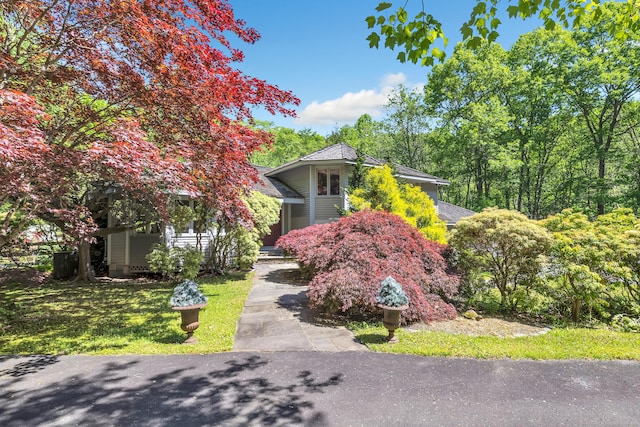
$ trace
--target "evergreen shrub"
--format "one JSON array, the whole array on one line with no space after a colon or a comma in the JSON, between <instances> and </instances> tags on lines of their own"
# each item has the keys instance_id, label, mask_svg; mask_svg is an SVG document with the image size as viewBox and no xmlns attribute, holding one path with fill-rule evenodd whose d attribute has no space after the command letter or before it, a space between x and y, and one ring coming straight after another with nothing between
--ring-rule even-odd
<instances>
[{"instance_id":1,"label":"evergreen shrub","mask_svg":"<svg viewBox=\"0 0 640 427\"><path fill-rule=\"evenodd\" d=\"M332 223L313 226L290 232L278 240L277 246L295 255L298 261L312 276L309 286L309 297L312 305L333 312L372 314L378 312L377 297L382 281L390 275L402 282L402 289L409 299L409 309L402 313L402 322L442 320L456 318L456 309L446 301L458 292L459 277L451 272L443 255L447 250L447 246L427 240L416 228L408 224L399 216L382 211L374 211L366 209Z\"/></svg>"},{"instance_id":2,"label":"evergreen shrub","mask_svg":"<svg viewBox=\"0 0 640 427\"><path fill-rule=\"evenodd\" d=\"M170 305L173 307L186 307L201 304L206 304L208 298L200 291L197 283L192 280L186 280L174 287L174 292L170 300Z\"/></svg>"},{"instance_id":3,"label":"evergreen shrub","mask_svg":"<svg viewBox=\"0 0 640 427\"><path fill-rule=\"evenodd\" d=\"M401 286L393 277L389 276L382 283L377 298L377 302L382 305L389 307L399 307L407 305L409 301Z\"/></svg>"}]
</instances>

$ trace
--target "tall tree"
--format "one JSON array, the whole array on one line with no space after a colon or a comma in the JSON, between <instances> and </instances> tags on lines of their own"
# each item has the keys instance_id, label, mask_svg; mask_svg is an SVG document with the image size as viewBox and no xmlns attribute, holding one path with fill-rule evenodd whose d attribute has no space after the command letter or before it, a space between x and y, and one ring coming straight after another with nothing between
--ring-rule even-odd
<instances>
[{"instance_id":1,"label":"tall tree","mask_svg":"<svg viewBox=\"0 0 640 427\"><path fill-rule=\"evenodd\" d=\"M567 131L567 123L574 122L572 114L563 98L561 88L553 83L553 66L538 54L540 43L545 43L540 32L533 32L520 37L508 52L505 62L510 71L509 79L502 84L501 93L510 116L508 137L517 144L516 160L519 164L517 174L517 196L512 207L534 218L539 218L548 212L547 201L549 197L545 193L548 178L559 161L558 150Z\"/></svg>"},{"instance_id":2,"label":"tall tree","mask_svg":"<svg viewBox=\"0 0 640 427\"><path fill-rule=\"evenodd\" d=\"M354 125L344 125L335 129L326 137L327 145L339 143L346 143L358 150L373 156L378 156L384 144L381 142L382 136L382 124L376 121L368 114L362 114L356 121Z\"/></svg>"},{"instance_id":3,"label":"tall tree","mask_svg":"<svg viewBox=\"0 0 640 427\"><path fill-rule=\"evenodd\" d=\"M179 189L199 196L229 218L249 215L241 200L256 175L248 160L249 153L272 140L269 133L246 127L242 122L251 120L250 106L258 105L273 113L294 114L286 105L299 102L291 93L244 74L233 66L244 58L226 37L230 32L242 42L253 43L259 39L258 33L236 18L227 0L183 1L30 0L0 2L0 99L2 103L2 123L7 123L10 111L24 111L33 98L48 116L35 125L27 121L10 125L14 131L27 127L41 131L48 158L35 171L15 172L13 158L17 158L16 150L7 151L12 158L2 158L1 180L20 190L12 193L10 203L59 225L80 247L79 279L89 278L88 245L97 234L112 232L120 229L98 231L97 220L110 207L94 205L105 188L118 189L124 198L150 203L156 212L166 217L166 195Z\"/></svg>"},{"instance_id":4,"label":"tall tree","mask_svg":"<svg viewBox=\"0 0 640 427\"><path fill-rule=\"evenodd\" d=\"M602 15L597 21L585 20L581 28L573 31L557 30L555 41L539 45L540 53L556 66L556 79L561 82L562 87L572 105L580 115L586 126L588 138L591 142L598 168L596 185L597 191L596 195L597 213L601 215L605 212L605 206L609 201L609 184L607 180L607 168L614 145L618 142L624 113L627 106L640 92L640 33L629 34L627 39L622 41L612 36L608 30L623 11L614 4L602 9Z\"/></svg>"},{"instance_id":5,"label":"tall tree","mask_svg":"<svg viewBox=\"0 0 640 427\"><path fill-rule=\"evenodd\" d=\"M475 51L459 46L445 63L434 66L426 90L427 102L440 122L431 144L438 168L432 172L443 174L453 182L446 195L456 197L455 202L476 208L493 204L517 209L536 219L570 206L601 214L628 198L630 179L620 171L633 167L633 132L640 123L634 100L640 89L639 34L630 34L624 43L615 39L606 31L609 20L615 20L619 10L614 6L603 8L603 14L598 21L582 20L582 28L572 31L542 28L521 37L507 53L496 44L486 45Z\"/></svg>"},{"instance_id":6,"label":"tall tree","mask_svg":"<svg viewBox=\"0 0 640 427\"><path fill-rule=\"evenodd\" d=\"M390 158L399 163L418 170L428 170L428 158L426 136L431 129L430 123L432 119L428 115L422 90L411 90L403 85L401 85L392 92L385 107L387 114L383 124L390 140L385 158Z\"/></svg>"},{"instance_id":7,"label":"tall tree","mask_svg":"<svg viewBox=\"0 0 640 427\"><path fill-rule=\"evenodd\" d=\"M511 162L513 147L510 140L503 139L510 119L509 113L504 104L501 88L510 77L510 72L504 64L505 52L498 44L487 45L477 54L459 45L450 59L434 67L425 90L426 104L441 131L432 140L436 166L434 173L449 177L454 170L460 179L453 183L454 187L462 186L462 200L453 200L475 210L498 203L497 197L503 198L500 204L510 204L514 185L510 178L511 171L518 166ZM494 184L502 186L500 195L496 193Z\"/></svg>"},{"instance_id":8,"label":"tall tree","mask_svg":"<svg viewBox=\"0 0 640 427\"><path fill-rule=\"evenodd\" d=\"M44 141L44 133L38 128L39 118L45 119L46 115L35 99L21 92L6 90L0 94L0 105L2 109L0 113L0 173L2 177L0 181L0 250L6 249L15 243L21 233L35 216L41 204L46 202L47 194L42 194L50 177L40 173L40 169L44 162L49 148ZM38 195L31 191L31 199L26 199L20 195L29 190L38 190ZM32 183L27 177L40 178L42 182Z\"/></svg>"}]
</instances>

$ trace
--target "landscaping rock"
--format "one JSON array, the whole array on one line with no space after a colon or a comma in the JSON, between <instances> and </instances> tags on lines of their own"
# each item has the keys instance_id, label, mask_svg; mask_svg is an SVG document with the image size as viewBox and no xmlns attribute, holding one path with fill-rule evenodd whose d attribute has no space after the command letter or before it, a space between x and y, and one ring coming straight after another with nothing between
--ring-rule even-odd
<instances>
[{"instance_id":1,"label":"landscaping rock","mask_svg":"<svg viewBox=\"0 0 640 427\"><path fill-rule=\"evenodd\" d=\"M482 320L482 316L477 313L476 311L472 310L467 310L466 312L462 314L463 317L468 319L473 320L479 321Z\"/></svg>"}]
</instances>

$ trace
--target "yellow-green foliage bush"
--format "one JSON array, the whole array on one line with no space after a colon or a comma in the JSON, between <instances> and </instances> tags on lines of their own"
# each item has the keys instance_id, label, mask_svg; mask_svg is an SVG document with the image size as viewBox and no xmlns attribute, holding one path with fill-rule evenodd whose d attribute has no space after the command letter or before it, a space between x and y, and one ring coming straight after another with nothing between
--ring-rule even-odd
<instances>
[{"instance_id":1,"label":"yellow-green foliage bush","mask_svg":"<svg viewBox=\"0 0 640 427\"><path fill-rule=\"evenodd\" d=\"M383 210L397 215L411 225L419 229L422 234L428 239L440 243L446 243L446 224L438 218L433 201L420 187L406 183L402 184L396 180L391 169L387 164L379 168L370 169L365 176L363 187L355 189L349 196L350 205L352 210L359 211L366 209Z\"/></svg>"},{"instance_id":2,"label":"yellow-green foliage bush","mask_svg":"<svg viewBox=\"0 0 640 427\"><path fill-rule=\"evenodd\" d=\"M555 286L547 289L555 292L554 296L559 307L569 311L573 321L579 322L585 311L602 318L608 318L616 313L629 314L638 311L640 299L640 222L631 209L620 208L591 220L583 213L567 209L541 222L553 235L553 244L550 251L550 265L548 277L554 280Z\"/></svg>"}]
</instances>

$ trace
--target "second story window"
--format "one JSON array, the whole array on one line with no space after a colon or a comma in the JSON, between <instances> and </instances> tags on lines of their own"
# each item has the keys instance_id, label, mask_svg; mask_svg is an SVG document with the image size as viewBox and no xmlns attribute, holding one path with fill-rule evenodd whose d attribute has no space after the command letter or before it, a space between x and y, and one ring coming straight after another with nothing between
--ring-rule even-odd
<instances>
[{"instance_id":1,"label":"second story window","mask_svg":"<svg viewBox=\"0 0 640 427\"><path fill-rule=\"evenodd\" d=\"M322 168L317 170L317 195L325 195L336 196L340 195L340 168Z\"/></svg>"}]
</instances>

